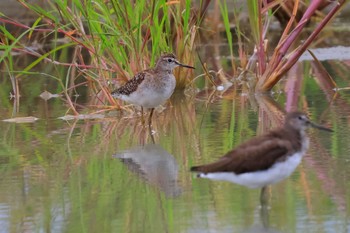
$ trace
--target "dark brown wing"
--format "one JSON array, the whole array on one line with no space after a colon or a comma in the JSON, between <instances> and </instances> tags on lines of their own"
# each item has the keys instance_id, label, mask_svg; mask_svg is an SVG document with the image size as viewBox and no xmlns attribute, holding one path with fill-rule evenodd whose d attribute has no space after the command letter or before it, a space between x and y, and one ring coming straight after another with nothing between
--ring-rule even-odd
<instances>
[{"instance_id":1,"label":"dark brown wing","mask_svg":"<svg viewBox=\"0 0 350 233\"><path fill-rule=\"evenodd\" d=\"M272 166L274 162L283 159L283 156L290 152L294 152L292 143L288 140L284 140L283 133L283 129L280 129L280 131L272 131L268 134L256 137L242 144L233 150L227 153L226 155L216 162L210 164L194 167L191 168L191 171L201 172L205 173L222 172L233 172L237 174L245 173L254 171L265 170Z\"/></svg>"},{"instance_id":2,"label":"dark brown wing","mask_svg":"<svg viewBox=\"0 0 350 233\"><path fill-rule=\"evenodd\" d=\"M119 95L129 95L135 91L138 87L141 82L145 79L145 75L146 76L148 71L146 70L135 75L132 79L128 80L125 84L116 90L111 93L111 95L116 97Z\"/></svg>"}]
</instances>

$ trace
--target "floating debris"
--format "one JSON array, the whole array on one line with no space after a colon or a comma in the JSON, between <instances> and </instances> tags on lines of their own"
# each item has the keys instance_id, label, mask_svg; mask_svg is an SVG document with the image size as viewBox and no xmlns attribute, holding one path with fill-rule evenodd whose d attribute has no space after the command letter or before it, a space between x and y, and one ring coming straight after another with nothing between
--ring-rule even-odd
<instances>
[{"instance_id":1,"label":"floating debris","mask_svg":"<svg viewBox=\"0 0 350 233\"><path fill-rule=\"evenodd\" d=\"M40 119L35 117L29 116L27 117L18 117L6 119L2 120L2 121L6 122L15 123L32 123Z\"/></svg>"},{"instance_id":2,"label":"floating debris","mask_svg":"<svg viewBox=\"0 0 350 233\"><path fill-rule=\"evenodd\" d=\"M220 69L217 74L217 76L220 80L222 84L217 86L216 89L219 91L223 91L221 92L225 91L233 85L234 84L229 81L228 80L222 69Z\"/></svg>"},{"instance_id":3,"label":"floating debris","mask_svg":"<svg viewBox=\"0 0 350 233\"><path fill-rule=\"evenodd\" d=\"M337 87L339 88L334 88L331 90L336 91L349 90L350 88L350 87Z\"/></svg>"},{"instance_id":4,"label":"floating debris","mask_svg":"<svg viewBox=\"0 0 350 233\"><path fill-rule=\"evenodd\" d=\"M219 91L223 91L225 89L223 85L219 85L215 88Z\"/></svg>"},{"instance_id":5,"label":"floating debris","mask_svg":"<svg viewBox=\"0 0 350 233\"><path fill-rule=\"evenodd\" d=\"M77 120L94 119L101 119L105 117L103 114L82 114L78 115L68 115L60 117L57 118L59 119L68 121L71 120Z\"/></svg>"},{"instance_id":6,"label":"floating debris","mask_svg":"<svg viewBox=\"0 0 350 233\"><path fill-rule=\"evenodd\" d=\"M52 98L57 98L61 95L57 94L53 94L45 90L44 92L43 92L39 95L42 99L47 100L51 99Z\"/></svg>"}]
</instances>

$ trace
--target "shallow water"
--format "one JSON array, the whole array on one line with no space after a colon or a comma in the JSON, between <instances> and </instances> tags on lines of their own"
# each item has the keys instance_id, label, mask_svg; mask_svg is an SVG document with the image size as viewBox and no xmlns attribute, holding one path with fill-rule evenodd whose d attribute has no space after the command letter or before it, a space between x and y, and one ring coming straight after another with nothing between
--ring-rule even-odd
<instances>
[{"instance_id":1,"label":"shallow water","mask_svg":"<svg viewBox=\"0 0 350 233\"><path fill-rule=\"evenodd\" d=\"M325 101L326 94L319 89L315 88L298 96L298 102L314 121L322 123L334 129L334 134L309 130L311 141L310 148L302 163L288 179L270 188L269 209L260 209L259 190L249 189L225 182L218 182L196 178L188 171L192 165L212 162L243 141L281 124L283 105L263 96L259 97L240 95L233 99L222 98L220 94L216 95L212 104L196 100L192 96L176 95L163 111L158 111L153 120L154 144L147 128L141 127L140 118L131 113L111 117L107 115L102 119L93 119L64 121L56 118L65 114L66 107L57 99L51 99L46 102L38 97L33 99L36 104L30 112L23 107L18 115L32 115L40 119L33 123L10 123L1 121L0 184L0 232L348 232L350 228L349 211L350 145L348 137L349 131L349 110L344 104L350 97L345 91L331 104ZM282 94L273 97L284 104L286 96ZM6 108L2 119L11 117L11 111ZM51 106L49 111L44 106ZM311 85L304 81L305 86Z\"/></svg>"},{"instance_id":2,"label":"shallow water","mask_svg":"<svg viewBox=\"0 0 350 233\"><path fill-rule=\"evenodd\" d=\"M19 80L21 99L17 104L10 96L12 89L9 77L4 70L0 95L0 233L35 232L185 232L194 233L211 232L309 232L313 233L350 232L350 136L350 121L349 60L348 20L343 20L330 35L326 33L322 46L330 49L312 49L340 89L335 94L329 81L307 54L302 58L303 62L294 66L276 88L271 96L254 96L232 89L211 95L209 91L177 93L165 107L156 111L153 119L152 134L141 124L140 117L133 111L117 111L101 112L91 117L91 107L96 105L95 100L84 87L76 88L80 95L74 101L79 104L78 111L82 114L79 120L69 119L66 115L68 107L63 99L57 97L45 100L39 96L46 91L56 94L62 91L56 81L43 75L22 76ZM260 208L259 189L250 189L229 183L199 179L189 172L191 166L214 161L239 144L280 125L283 121L283 110L299 109L307 112L313 121L328 126L335 131L331 134L310 129L308 133L311 141L308 153L292 175L269 189L269 203L267 208ZM230 54L226 44L221 37L216 42L215 38L208 44L200 46L202 57L209 63L229 64L224 58ZM60 77L68 72L68 68L42 64L37 67L38 72ZM32 60L22 55L14 64L15 70L19 70ZM29 116L39 118L16 119L17 123L2 120Z\"/></svg>"}]
</instances>

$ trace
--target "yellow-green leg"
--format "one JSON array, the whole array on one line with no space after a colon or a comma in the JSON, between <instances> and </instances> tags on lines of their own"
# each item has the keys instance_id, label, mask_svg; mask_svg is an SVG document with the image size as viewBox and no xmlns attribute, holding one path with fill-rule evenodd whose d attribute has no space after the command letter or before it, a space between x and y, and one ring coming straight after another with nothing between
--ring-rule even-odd
<instances>
[{"instance_id":1,"label":"yellow-green leg","mask_svg":"<svg viewBox=\"0 0 350 233\"><path fill-rule=\"evenodd\" d=\"M150 112L148 123L149 127L151 127L153 112L154 112L154 108L152 108Z\"/></svg>"}]
</instances>

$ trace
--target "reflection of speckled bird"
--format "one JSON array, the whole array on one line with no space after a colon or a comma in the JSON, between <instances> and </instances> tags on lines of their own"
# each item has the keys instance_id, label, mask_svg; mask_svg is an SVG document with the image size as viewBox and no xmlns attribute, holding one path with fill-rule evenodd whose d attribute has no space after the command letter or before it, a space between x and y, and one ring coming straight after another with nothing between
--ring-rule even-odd
<instances>
[{"instance_id":1,"label":"reflection of speckled bird","mask_svg":"<svg viewBox=\"0 0 350 233\"><path fill-rule=\"evenodd\" d=\"M149 145L135 147L124 151L113 156L119 159L126 165L129 170L148 182L150 184L155 186L165 193L166 196L171 197L175 197L181 194L181 189L178 183L178 165L174 157L161 147L156 144L147 144Z\"/></svg>"},{"instance_id":2,"label":"reflection of speckled bird","mask_svg":"<svg viewBox=\"0 0 350 233\"><path fill-rule=\"evenodd\" d=\"M120 99L135 105L141 106L141 108L151 108L149 120L149 124L151 124L151 120L154 108L164 103L168 99L170 98L174 91L176 84L176 80L172 70L178 66L195 69L194 67L186 65L180 63L173 54L164 54L157 60L156 65L153 69L148 69L138 73L131 79L121 87L111 93L113 97Z\"/></svg>"},{"instance_id":3,"label":"reflection of speckled bird","mask_svg":"<svg viewBox=\"0 0 350 233\"><path fill-rule=\"evenodd\" d=\"M198 177L216 180L223 180L228 181L251 188L259 188L276 183L290 176L299 164L303 156L306 152L309 144L309 140L304 130L309 126L328 131L332 131L331 130L315 124L311 122L304 113L298 112L292 112L287 114L284 126L273 130L263 135L255 137L248 141L240 145L233 150L227 153L224 157L213 163L205 165L192 167L190 171L198 172ZM265 189L266 188L262 188L262 196Z\"/></svg>"}]
</instances>

